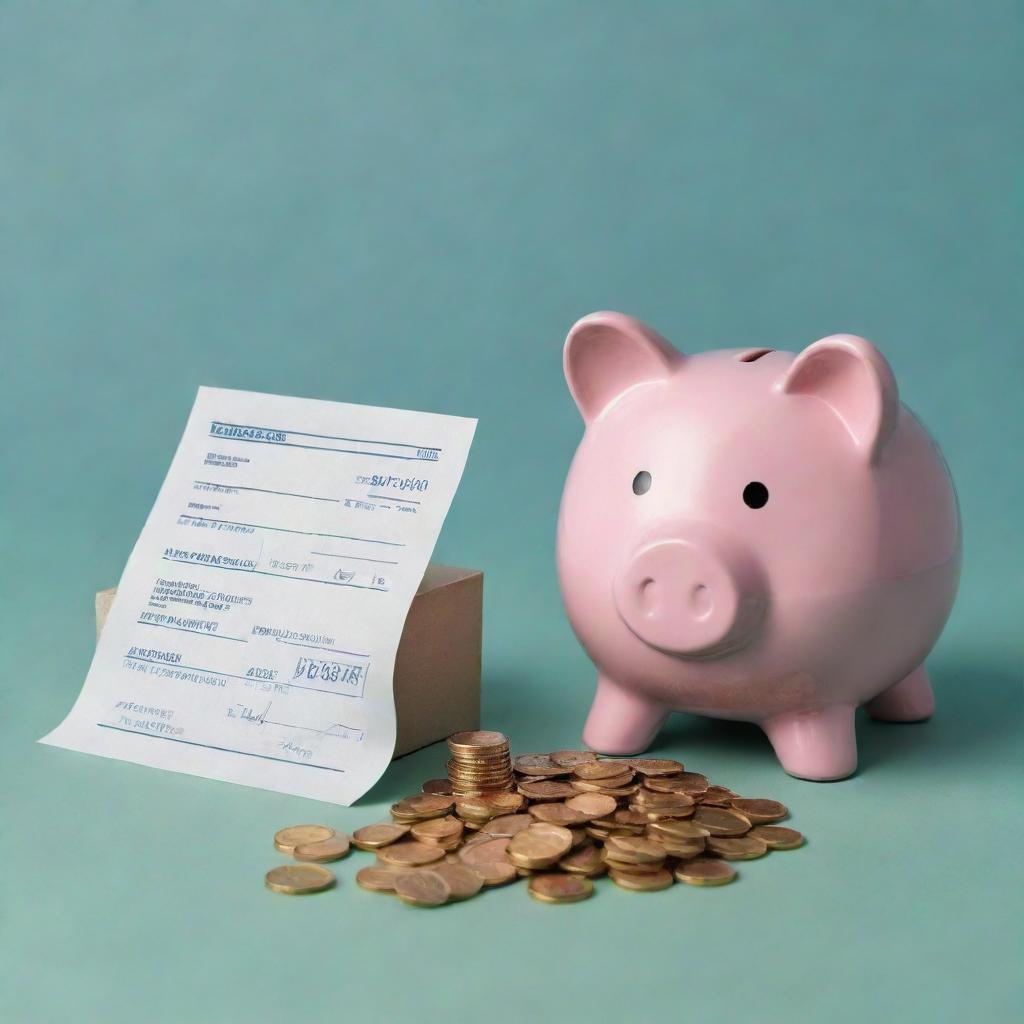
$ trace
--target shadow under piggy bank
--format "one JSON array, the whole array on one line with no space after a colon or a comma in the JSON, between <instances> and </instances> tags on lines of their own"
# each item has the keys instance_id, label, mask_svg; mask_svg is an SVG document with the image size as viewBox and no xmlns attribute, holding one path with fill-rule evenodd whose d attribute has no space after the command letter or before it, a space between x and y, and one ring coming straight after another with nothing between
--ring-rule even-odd
<instances>
[{"instance_id":1,"label":"shadow under piggy bank","mask_svg":"<svg viewBox=\"0 0 1024 1024\"><path fill-rule=\"evenodd\" d=\"M986 663L983 656L972 658L961 655L953 658L931 660L927 665L936 698L936 714L926 722L901 724L873 720L862 710L858 713L857 730L859 758L858 769L854 777L881 770L884 763L900 764L900 771L917 767L933 770L937 763L957 763L961 770L977 758L990 762L1003 756L1009 765L1014 746L1019 746L1024 725L1024 671L1004 661ZM754 724L702 718L680 714L671 716L653 747L680 749L685 762L687 753L697 766L702 753L761 758L770 763L776 757L762 730Z\"/></svg>"}]
</instances>

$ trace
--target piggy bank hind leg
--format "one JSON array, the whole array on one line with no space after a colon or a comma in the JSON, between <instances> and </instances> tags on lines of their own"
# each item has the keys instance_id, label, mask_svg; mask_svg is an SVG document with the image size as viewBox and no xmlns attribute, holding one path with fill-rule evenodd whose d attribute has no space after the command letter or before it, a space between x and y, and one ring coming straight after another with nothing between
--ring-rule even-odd
<instances>
[{"instance_id":1,"label":"piggy bank hind leg","mask_svg":"<svg viewBox=\"0 0 1024 1024\"><path fill-rule=\"evenodd\" d=\"M669 709L643 696L626 689L599 674L596 695L583 731L583 739L587 746L601 754L626 755L640 753L648 747L665 721Z\"/></svg>"},{"instance_id":2,"label":"piggy bank hind leg","mask_svg":"<svg viewBox=\"0 0 1024 1024\"><path fill-rule=\"evenodd\" d=\"M778 715L761 723L784 769L793 776L814 781L829 781L841 779L853 774L857 766L857 751L854 719L855 707L838 705L814 711L794 712Z\"/></svg>"},{"instance_id":3,"label":"piggy bank hind leg","mask_svg":"<svg viewBox=\"0 0 1024 1024\"><path fill-rule=\"evenodd\" d=\"M910 723L923 721L931 717L934 712L935 703L933 693L926 670L922 664L901 681L888 688L866 705L867 712L873 718L881 721Z\"/></svg>"}]
</instances>

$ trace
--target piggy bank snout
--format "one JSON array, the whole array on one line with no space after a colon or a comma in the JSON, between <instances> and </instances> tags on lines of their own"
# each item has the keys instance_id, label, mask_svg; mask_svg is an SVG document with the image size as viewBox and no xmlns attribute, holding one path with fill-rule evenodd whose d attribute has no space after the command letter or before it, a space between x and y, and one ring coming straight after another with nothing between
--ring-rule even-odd
<instances>
[{"instance_id":1,"label":"piggy bank snout","mask_svg":"<svg viewBox=\"0 0 1024 1024\"><path fill-rule=\"evenodd\" d=\"M708 657L724 654L741 646L752 636L763 614L767 596L757 566L743 545L699 524L678 527L641 543L626 561L614 584L615 601L620 617L636 636L651 646L675 655Z\"/></svg>"}]
</instances>

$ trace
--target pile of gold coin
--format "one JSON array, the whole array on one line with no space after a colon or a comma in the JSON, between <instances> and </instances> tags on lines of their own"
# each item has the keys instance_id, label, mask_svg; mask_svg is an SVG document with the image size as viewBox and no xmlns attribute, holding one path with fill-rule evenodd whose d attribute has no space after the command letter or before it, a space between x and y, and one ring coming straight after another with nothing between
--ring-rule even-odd
<instances>
[{"instance_id":1,"label":"pile of gold coin","mask_svg":"<svg viewBox=\"0 0 1024 1024\"><path fill-rule=\"evenodd\" d=\"M447 771L451 794L462 796L477 796L489 793L513 790L514 784L509 741L506 736L498 732L488 731L469 731L453 734L447 741L451 756L447 764Z\"/></svg>"},{"instance_id":2,"label":"pile of gold coin","mask_svg":"<svg viewBox=\"0 0 1024 1024\"><path fill-rule=\"evenodd\" d=\"M607 875L617 887L630 892L660 891L679 883L695 886L719 886L737 879L733 862L757 859L774 850L792 850L804 844L800 831L776 823L788 815L787 808L773 799L745 798L668 758L600 758L592 752L571 750L521 755L511 762L510 788L456 787L451 763L472 763L476 749L504 751L508 761L508 741L497 732L458 733L450 739L449 778L427 780L422 791L392 805L390 822L367 825L349 837L323 825L294 826L277 832L274 846L302 863L275 868L266 875L267 888L289 894L321 892L335 885L335 875L320 864L347 856L351 846L375 853L377 862L358 871L355 881L366 890L393 894L411 906L433 907L470 898L484 889L526 878L529 895L545 903L569 903L589 898L594 892L594 879Z\"/></svg>"}]
</instances>

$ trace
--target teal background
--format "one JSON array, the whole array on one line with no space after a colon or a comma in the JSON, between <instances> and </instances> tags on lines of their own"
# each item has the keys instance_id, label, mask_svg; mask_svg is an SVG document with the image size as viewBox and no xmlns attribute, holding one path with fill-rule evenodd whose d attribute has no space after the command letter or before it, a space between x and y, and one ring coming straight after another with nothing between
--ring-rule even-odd
<instances>
[{"instance_id":1,"label":"teal background","mask_svg":"<svg viewBox=\"0 0 1024 1024\"><path fill-rule=\"evenodd\" d=\"M7 1021L203 1022L360 1020L621 1021L1007 1021L1021 1014L1022 487L1024 339L1020 300L1022 8L1016 3L54 3L0 2L0 643L2 809L0 1003ZM588 904L543 907L517 886L429 914L359 890L352 879L368 854L341 862L337 891L304 901L264 892L276 828L307 820L349 829L385 817L387 804L443 770L439 746L402 759L358 806L343 809L35 745L71 708L93 651L92 592L115 582L154 498L200 383L481 417L476 443L436 557L486 570L484 723L509 732L518 751L575 745L592 690L591 670L563 619L553 569L554 524L562 480L582 428L560 376L560 345L570 323L594 308L622 309L648 319L685 350L749 344L796 348L835 330L867 334L889 355L905 397L942 444L959 488L966 536L960 601L931 661L939 715L923 727L860 724L861 770L851 781L818 786L785 777L757 729L675 717L656 748L742 792L785 800L809 846L747 865L732 888L631 895L604 882Z\"/></svg>"}]
</instances>

